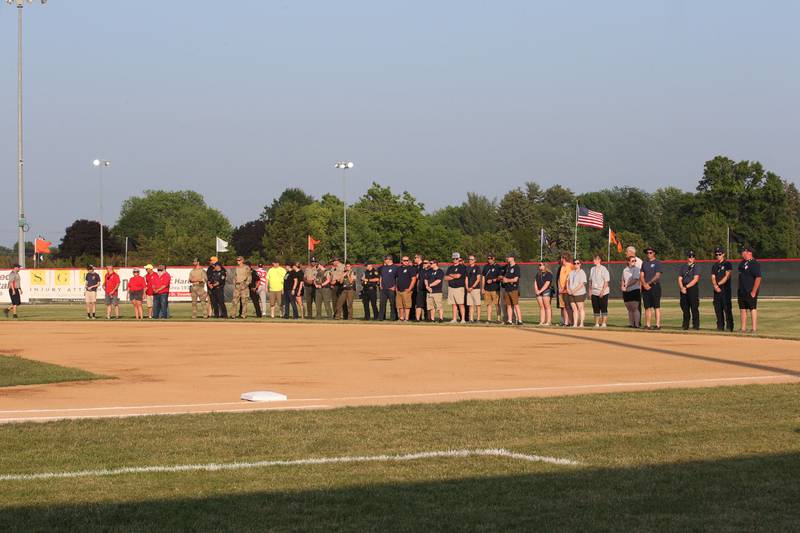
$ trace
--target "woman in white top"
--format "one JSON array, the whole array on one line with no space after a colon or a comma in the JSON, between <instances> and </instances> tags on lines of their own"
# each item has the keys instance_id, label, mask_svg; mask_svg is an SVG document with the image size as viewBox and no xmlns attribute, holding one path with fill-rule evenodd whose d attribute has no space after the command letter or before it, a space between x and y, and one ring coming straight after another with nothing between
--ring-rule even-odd
<instances>
[{"instance_id":1,"label":"woman in white top","mask_svg":"<svg viewBox=\"0 0 800 533\"><path fill-rule=\"evenodd\" d=\"M635 328L639 328L641 324L640 299L641 301L640 280L640 267L637 266L637 259L634 255L628 258L627 265L623 270L621 282L621 289L623 293L623 299L628 313L629 323L629 327Z\"/></svg>"},{"instance_id":2,"label":"woman in white top","mask_svg":"<svg viewBox=\"0 0 800 533\"><path fill-rule=\"evenodd\" d=\"M608 306L610 274L607 268L601 264L603 259L598 255L595 255L593 260L594 264L590 271L589 280L591 295L591 300L595 322L595 327L607 327L608 311Z\"/></svg>"},{"instance_id":3,"label":"woman in white top","mask_svg":"<svg viewBox=\"0 0 800 533\"><path fill-rule=\"evenodd\" d=\"M576 258L574 265L573 270L569 273L567 287L568 294L570 295L570 303L573 313L573 323L572 327L583 327L585 318L585 303L587 291L586 286L587 280L585 272L582 271L581 266L582 262Z\"/></svg>"}]
</instances>

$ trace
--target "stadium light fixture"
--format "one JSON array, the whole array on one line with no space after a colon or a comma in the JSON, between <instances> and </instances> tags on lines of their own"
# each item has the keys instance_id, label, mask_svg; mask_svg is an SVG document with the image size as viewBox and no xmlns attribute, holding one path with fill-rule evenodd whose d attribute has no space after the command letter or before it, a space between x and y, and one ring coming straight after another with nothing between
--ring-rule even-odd
<instances>
[{"instance_id":1,"label":"stadium light fixture","mask_svg":"<svg viewBox=\"0 0 800 533\"><path fill-rule=\"evenodd\" d=\"M103 169L110 166L111 162L107 160L96 159L91 162L93 166L100 169L99 205L100 244L100 264L101 270L104 266L104 247L103 224Z\"/></svg>"},{"instance_id":2,"label":"stadium light fixture","mask_svg":"<svg viewBox=\"0 0 800 533\"><path fill-rule=\"evenodd\" d=\"M342 170L343 198L343 227L344 237L343 258L346 263L347 261L347 199L346 176L346 172L354 167L354 163L351 161L340 161L335 163L334 168Z\"/></svg>"},{"instance_id":3,"label":"stadium light fixture","mask_svg":"<svg viewBox=\"0 0 800 533\"><path fill-rule=\"evenodd\" d=\"M25 268L25 236L28 226L25 218L24 203L24 172L23 129L23 18L23 8L26 2L25 0L6 0L7 5L15 5L18 9L18 67L17 71L18 107L18 141L17 145L18 153L17 166L18 188L18 262L21 267ZM47 0L41 0L41 4L46 4ZM27 0L28 5L34 0Z\"/></svg>"}]
</instances>

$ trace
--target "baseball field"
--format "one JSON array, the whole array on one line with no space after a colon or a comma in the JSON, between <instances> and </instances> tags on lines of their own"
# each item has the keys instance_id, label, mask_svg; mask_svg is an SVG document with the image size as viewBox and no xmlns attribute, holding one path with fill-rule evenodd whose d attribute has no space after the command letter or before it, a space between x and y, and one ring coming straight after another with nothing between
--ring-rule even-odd
<instances>
[{"instance_id":1,"label":"baseball field","mask_svg":"<svg viewBox=\"0 0 800 533\"><path fill-rule=\"evenodd\" d=\"M0 321L0 471L0 528L4 530L172 531L206 529L225 531L438 530L481 531L551 529L796 530L800 522L800 304L794 301L761 302L761 336L715 334L709 304L703 302L703 333L680 331L675 301L665 305L665 329L659 332L631 331L623 327L577 330L531 326L443 325L252 319L241 321L190 320L187 304L174 305L170 322L87 321L79 305L25 306L18 321ZM240 401L242 392L271 390L287 395L286 401L262 403ZM524 303L527 323L535 322L531 302ZM609 323L625 326L619 310L614 310Z\"/></svg>"}]
</instances>

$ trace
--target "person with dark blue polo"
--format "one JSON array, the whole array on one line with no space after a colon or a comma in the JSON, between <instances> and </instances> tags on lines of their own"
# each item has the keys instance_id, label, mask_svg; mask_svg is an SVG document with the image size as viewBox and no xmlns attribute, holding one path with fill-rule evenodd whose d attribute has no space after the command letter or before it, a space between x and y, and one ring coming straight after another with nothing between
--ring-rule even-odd
<instances>
[{"instance_id":1,"label":"person with dark blue polo","mask_svg":"<svg viewBox=\"0 0 800 533\"><path fill-rule=\"evenodd\" d=\"M496 310L497 322L502 324L502 313L500 309L501 304L500 297L500 279L502 276L502 268L496 262L494 254L487 255L487 264L482 268L481 283L481 293L486 306L487 318L487 323L492 323L492 312Z\"/></svg>"},{"instance_id":2,"label":"person with dark blue polo","mask_svg":"<svg viewBox=\"0 0 800 533\"><path fill-rule=\"evenodd\" d=\"M396 290L398 266L394 264L392 255L386 255L384 259L384 264L378 269L380 274L380 303L379 320L383 322L386 318L386 305L388 300L391 306L391 320L395 321L398 320L398 315L396 301Z\"/></svg>"},{"instance_id":3,"label":"person with dark blue polo","mask_svg":"<svg viewBox=\"0 0 800 533\"><path fill-rule=\"evenodd\" d=\"M733 332L732 295L732 264L726 259L724 250L720 247L716 247L714 251L715 259L715 263L711 269L711 280L714 292L713 297L713 304L716 317L717 330Z\"/></svg>"},{"instance_id":4,"label":"person with dark blue polo","mask_svg":"<svg viewBox=\"0 0 800 533\"><path fill-rule=\"evenodd\" d=\"M451 323L457 323L460 314L462 324L466 324L465 305L465 294L466 276L467 270L459 253L455 251L452 255L452 264L446 269L445 279L448 283L448 301L452 306L452 318Z\"/></svg>"},{"instance_id":5,"label":"person with dark blue polo","mask_svg":"<svg viewBox=\"0 0 800 533\"><path fill-rule=\"evenodd\" d=\"M401 265L397 268L395 299L399 312L399 319L402 321L409 321L413 300L413 291L416 285L418 277L417 276L418 271L416 267L412 265L408 257L404 256L401 261Z\"/></svg>"},{"instance_id":6,"label":"person with dark blue polo","mask_svg":"<svg viewBox=\"0 0 800 533\"><path fill-rule=\"evenodd\" d=\"M678 283L680 294L680 305L683 314L682 329L688 331L691 317L692 328L698 331L700 326L699 309L699 290L700 272L695 260L695 254L692 250L687 253L687 263L681 266L678 277Z\"/></svg>"},{"instance_id":7,"label":"person with dark blue polo","mask_svg":"<svg viewBox=\"0 0 800 533\"><path fill-rule=\"evenodd\" d=\"M662 291L660 281L663 271L662 263L656 259L656 249L649 247L645 249L647 258L643 262L640 274L640 282L642 295L645 311L645 329L661 330L661 311L660 307ZM652 326L652 320L654 314L655 316L655 326Z\"/></svg>"},{"instance_id":8,"label":"person with dark blue polo","mask_svg":"<svg viewBox=\"0 0 800 533\"><path fill-rule=\"evenodd\" d=\"M738 267L739 278L738 295L738 305L740 310L741 320L741 333L756 333L758 324L757 303L758 295L762 282L762 278L760 266L753 256L753 251L751 247L747 246L741 252L742 260ZM751 317L751 328L748 332L747 325L748 312Z\"/></svg>"}]
</instances>

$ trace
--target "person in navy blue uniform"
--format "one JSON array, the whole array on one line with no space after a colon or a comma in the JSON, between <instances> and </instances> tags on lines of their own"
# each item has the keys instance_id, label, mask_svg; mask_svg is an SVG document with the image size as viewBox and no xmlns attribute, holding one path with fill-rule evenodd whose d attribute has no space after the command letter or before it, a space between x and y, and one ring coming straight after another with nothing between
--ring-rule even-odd
<instances>
[{"instance_id":1,"label":"person in navy blue uniform","mask_svg":"<svg viewBox=\"0 0 800 533\"><path fill-rule=\"evenodd\" d=\"M362 283L362 291L361 296L364 308L364 319L368 321L371 319L378 320L379 316L377 304L378 293L381 279L379 271L370 263L368 263L361 279Z\"/></svg>"},{"instance_id":2,"label":"person in navy blue uniform","mask_svg":"<svg viewBox=\"0 0 800 533\"><path fill-rule=\"evenodd\" d=\"M379 320L382 321L386 319L386 305L388 300L391 306L391 320L395 321L398 320L398 315L396 301L396 282L398 266L393 263L393 258L390 254L384 257L384 264L379 268L380 280L380 303Z\"/></svg>"},{"instance_id":3,"label":"person in navy blue uniform","mask_svg":"<svg viewBox=\"0 0 800 533\"><path fill-rule=\"evenodd\" d=\"M468 262L466 266L466 296L465 294L467 320L471 322L476 322L480 320L481 314L481 284L482 280L481 275L482 271L480 266L476 264L474 255L470 254L468 257Z\"/></svg>"},{"instance_id":4,"label":"person in navy blue uniform","mask_svg":"<svg viewBox=\"0 0 800 533\"><path fill-rule=\"evenodd\" d=\"M429 313L429 321L443 323L443 313L442 294L445 277L445 273L439 268L437 259L429 259L429 271L424 280L424 283L426 287L427 299L426 305ZM435 317L438 311L438 319Z\"/></svg>"},{"instance_id":5,"label":"person in navy blue uniform","mask_svg":"<svg viewBox=\"0 0 800 533\"><path fill-rule=\"evenodd\" d=\"M699 313L699 288L700 274L698 265L696 263L695 254L692 250L687 253L687 263L683 265L679 271L678 280L678 284L680 292L680 305L683 313L682 330L689 330L690 318L693 329L698 330L700 326Z\"/></svg>"},{"instance_id":6,"label":"person in navy blue uniform","mask_svg":"<svg viewBox=\"0 0 800 533\"><path fill-rule=\"evenodd\" d=\"M460 254L455 251L452 255L453 263L446 269L445 278L448 284L448 301L452 306L452 318L451 323L457 323L460 314L462 324L466 323L465 308L465 297L466 293L465 289L466 281L466 267L463 263Z\"/></svg>"},{"instance_id":7,"label":"person in navy blue uniform","mask_svg":"<svg viewBox=\"0 0 800 533\"><path fill-rule=\"evenodd\" d=\"M738 305L740 310L741 320L741 329L742 333L750 332L756 334L758 324L757 303L759 291L762 283L762 278L760 266L753 256L753 250L747 245L741 252L742 260L738 267L739 278L738 295ZM748 332L747 325L747 321L748 313L751 317L751 328Z\"/></svg>"},{"instance_id":8,"label":"person in navy blue uniform","mask_svg":"<svg viewBox=\"0 0 800 533\"><path fill-rule=\"evenodd\" d=\"M662 263L656 259L656 252L654 248L649 247L645 250L647 258L642 265L640 275L640 282L642 295L645 311L645 329L661 330L661 311L660 307L662 291L660 281L663 271ZM652 315L655 315L656 326L652 327Z\"/></svg>"},{"instance_id":9,"label":"person in navy blue uniform","mask_svg":"<svg viewBox=\"0 0 800 533\"><path fill-rule=\"evenodd\" d=\"M521 271L520 266L515 263L515 256L509 255L507 258L507 263L501 280L504 293L504 302L506 309L507 319L506 323L510 325L512 324L523 325L523 320L521 310L519 304L519 287L521 275Z\"/></svg>"},{"instance_id":10,"label":"person in navy blue uniform","mask_svg":"<svg viewBox=\"0 0 800 533\"><path fill-rule=\"evenodd\" d=\"M711 280L714 292L713 297L713 304L716 317L717 330L733 332L732 295L732 264L726 259L724 250L720 247L716 247L714 253L716 262L711 269Z\"/></svg>"},{"instance_id":11,"label":"person in navy blue uniform","mask_svg":"<svg viewBox=\"0 0 800 533\"><path fill-rule=\"evenodd\" d=\"M412 264L407 256L403 256L401 261L401 265L398 267L396 279L396 302L399 312L399 317L400 321L409 321L413 300L413 290L417 283L417 268Z\"/></svg>"},{"instance_id":12,"label":"person in navy blue uniform","mask_svg":"<svg viewBox=\"0 0 800 533\"><path fill-rule=\"evenodd\" d=\"M427 320L427 291L425 282L430 272L430 261L417 255L414 263L418 260L421 262L417 265L418 273L418 280L415 289L416 296L415 297L414 308L415 320L421 322Z\"/></svg>"},{"instance_id":13,"label":"person in navy blue uniform","mask_svg":"<svg viewBox=\"0 0 800 533\"><path fill-rule=\"evenodd\" d=\"M481 289L481 293L486 306L487 318L487 323L491 323L492 319L492 312L495 311L498 323L502 323L502 313L500 309L500 279L502 276L502 268L496 262L494 254L487 255L487 264L482 268Z\"/></svg>"}]
</instances>

